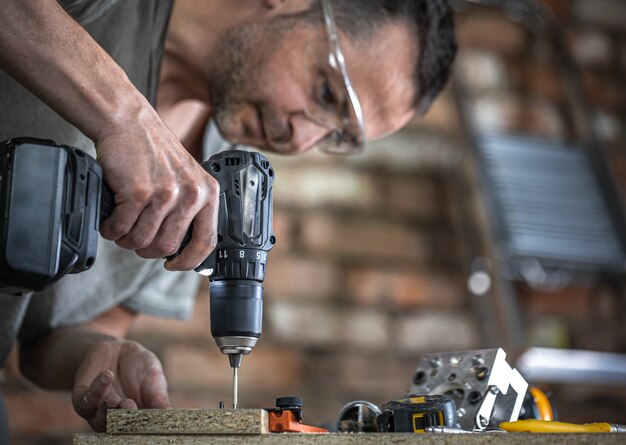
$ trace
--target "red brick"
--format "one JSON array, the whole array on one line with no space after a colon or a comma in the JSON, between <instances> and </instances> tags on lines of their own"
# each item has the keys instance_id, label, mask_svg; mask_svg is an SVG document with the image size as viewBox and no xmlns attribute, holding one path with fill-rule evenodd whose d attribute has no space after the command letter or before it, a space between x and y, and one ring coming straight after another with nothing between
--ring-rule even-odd
<instances>
[{"instance_id":1,"label":"red brick","mask_svg":"<svg viewBox=\"0 0 626 445\"><path fill-rule=\"evenodd\" d=\"M291 215L289 212L282 211L279 207L275 205L273 211L273 228L276 239L276 244L270 254L270 261L276 251L289 251L292 245L292 239L293 223Z\"/></svg>"},{"instance_id":2,"label":"red brick","mask_svg":"<svg viewBox=\"0 0 626 445\"><path fill-rule=\"evenodd\" d=\"M528 35L520 25L514 23L498 12L484 12L467 14L461 17L457 22L457 37L461 47L482 48L494 51L506 55L512 55L521 53L526 47L528 43Z\"/></svg>"},{"instance_id":3,"label":"red brick","mask_svg":"<svg viewBox=\"0 0 626 445\"><path fill-rule=\"evenodd\" d=\"M171 391L200 389L204 390L222 387L227 387L231 384L232 378L227 358L221 354L215 342L211 339L201 346L183 345L168 346L163 356L163 366Z\"/></svg>"},{"instance_id":4,"label":"red brick","mask_svg":"<svg viewBox=\"0 0 626 445\"><path fill-rule=\"evenodd\" d=\"M394 175L389 180L387 189L383 196L380 197L381 201L380 206L387 209L393 215L397 215L403 217L412 217L427 220L438 219L442 214L441 207L442 201L440 197L442 191L436 181L428 177L411 177Z\"/></svg>"},{"instance_id":5,"label":"red brick","mask_svg":"<svg viewBox=\"0 0 626 445\"><path fill-rule=\"evenodd\" d=\"M274 194L276 206L315 207L368 208L375 197L375 191L367 176L358 172L348 165L314 165L302 166L278 172Z\"/></svg>"},{"instance_id":6,"label":"red brick","mask_svg":"<svg viewBox=\"0 0 626 445\"><path fill-rule=\"evenodd\" d=\"M604 72L597 73L586 70L582 73L583 84L588 97L592 105L603 110L618 113L626 106L626 93L623 87L622 82Z\"/></svg>"},{"instance_id":7,"label":"red brick","mask_svg":"<svg viewBox=\"0 0 626 445\"><path fill-rule=\"evenodd\" d=\"M488 51L477 49L469 49L460 53L457 62L457 69L462 77L464 87L473 94L489 92L502 92L507 90L509 83L508 75L505 62L500 55L492 51Z\"/></svg>"},{"instance_id":8,"label":"red brick","mask_svg":"<svg viewBox=\"0 0 626 445\"><path fill-rule=\"evenodd\" d=\"M401 308L410 307L457 308L464 304L465 291L462 280L458 276L442 274L437 272L397 271L383 271L371 269L362 269L349 272L347 279L347 294L360 304L390 305Z\"/></svg>"},{"instance_id":9,"label":"red brick","mask_svg":"<svg viewBox=\"0 0 626 445\"><path fill-rule=\"evenodd\" d=\"M584 66L609 67L612 62L613 52L612 44L608 36L604 33L596 29L597 30L578 30L570 32L568 36L568 43L572 54L577 64Z\"/></svg>"},{"instance_id":10,"label":"red brick","mask_svg":"<svg viewBox=\"0 0 626 445\"><path fill-rule=\"evenodd\" d=\"M388 326L386 317L382 314L372 311L356 309L340 309L327 306L306 304L290 304L281 302L268 305L267 310L269 336L272 342L305 346L324 347L333 347L338 344L344 344L349 347L372 349L380 348L387 344Z\"/></svg>"},{"instance_id":11,"label":"red brick","mask_svg":"<svg viewBox=\"0 0 626 445\"><path fill-rule=\"evenodd\" d=\"M385 137L381 139L369 142L366 149L362 154L344 159L343 162L359 167L372 169L376 171L388 171L402 173L418 172L447 169L456 164L459 156L459 143L452 135L417 127L412 125L403 130Z\"/></svg>"},{"instance_id":12,"label":"red brick","mask_svg":"<svg viewBox=\"0 0 626 445\"><path fill-rule=\"evenodd\" d=\"M475 101L471 110L476 124L481 131L504 131L530 134L559 139L563 137L565 131L562 119L556 108L548 102L537 98L528 98L523 100L511 95L504 95L500 96L483 96Z\"/></svg>"},{"instance_id":13,"label":"red brick","mask_svg":"<svg viewBox=\"0 0 626 445\"><path fill-rule=\"evenodd\" d=\"M262 336L257 346L250 355L244 357L239 375L242 394L247 394L262 390L264 393L295 392L302 384L302 371L304 366L302 353L297 349L276 346Z\"/></svg>"},{"instance_id":14,"label":"red brick","mask_svg":"<svg viewBox=\"0 0 626 445\"><path fill-rule=\"evenodd\" d=\"M415 129L424 128L444 132L448 134L455 134L459 132L460 126L458 111L451 90L451 84L450 81L443 91L433 103L425 116L415 116L407 125L407 129Z\"/></svg>"},{"instance_id":15,"label":"red brick","mask_svg":"<svg viewBox=\"0 0 626 445\"><path fill-rule=\"evenodd\" d=\"M527 309L533 313L566 317L585 318L588 316L588 312L594 303L594 298L588 288L580 287L567 287L558 292L551 293L526 290L521 290L521 298Z\"/></svg>"},{"instance_id":16,"label":"red brick","mask_svg":"<svg viewBox=\"0 0 626 445\"><path fill-rule=\"evenodd\" d=\"M373 261L378 263L383 260L389 260L406 261L414 263L423 263L427 257L423 233L392 221L377 220L360 217L336 218L326 215L315 215L308 218L302 228L300 240L304 247L314 252L330 256L338 256L363 261Z\"/></svg>"},{"instance_id":17,"label":"red brick","mask_svg":"<svg viewBox=\"0 0 626 445\"><path fill-rule=\"evenodd\" d=\"M394 321L395 333L394 345L401 351L410 352L446 351L476 349L480 344L476 327L470 313L443 311L423 311L417 314L400 316Z\"/></svg>"},{"instance_id":18,"label":"red brick","mask_svg":"<svg viewBox=\"0 0 626 445\"><path fill-rule=\"evenodd\" d=\"M536 62L530 63L524 62L523 65L521 78L525 91L535 95L543 97L552 101L561 101L565 100L565 89L562 77L560 73L552 63Z\"/></svg>"},{"instance_id":19,"label":"red brick","mask_svg":"<svg viewBox=\"0 0 626 445\"><path fill-rule=\"evenodd\" d=\"M363 354L356 350L349 350L341 349L310 357L310 362L305 375L311 382L313 387L318 388L309 399L315 404L317 399L326 399L334 395L340 404L335 410L336 413L341 406L350 401L362 399L369 400L375 403L382 403L405 394L411 384L412 377L417 361L417 357L395 357L383 351L367 354Z\"/></svg>"},{"instance_id":20,"label":"red brick","mask_svg":"<svg viewBox=\"0 0 626 445\"><path fill-rule=\"evenodd\" d=\"M338 341L342 344L354 349L361 350L374 350L384 348L388 343L389 332L388 319L382 311L366 311L353 309L349 309L343 312L342 317Z\"/></svg>"},{"instance_id":21,"label":"red brick","mask_svg":"<svg viewBox=\"0 0 626 445\"><path fill-rule=\"evenodd\" d=\"M570 18L571 8L571 0L543 0L543 1L557 17L561 20L566 20Z\"/></svg>"},{"instance_id":22,"label":"red brick","mask_svg":"<svg viewBox=\"0 0 626 445\"><path fill-rule=\"evenodd\" d=\"M299 256L285 256L273 257L268 264L264 288L266 297L270 299L290 297L303 298L324 299L336 294L341 277L338 269L331 263L327 261L314 260Z\"/></svg>"},{"instance_id":23,"label":"red brick","mask_svg":"<svg viewBox=\"0 0 626 445\"><path fill-rule=\"evenodd\" d=\"M230 388L232 383L232 372L227 357L219 352L218 348L213 341L209 344L200 346L184 345L171 346L167 348L164 357L164 368L172 393L186 392L200 390L208 394ZM242 391L254 391L255 387L273 391L285 386L291 388L298 384L301 368L301 359L298 351L291 349L275 346L263 335L250 355L244 356L242 366L239 373Z\"/></svg>"}]
</instances>

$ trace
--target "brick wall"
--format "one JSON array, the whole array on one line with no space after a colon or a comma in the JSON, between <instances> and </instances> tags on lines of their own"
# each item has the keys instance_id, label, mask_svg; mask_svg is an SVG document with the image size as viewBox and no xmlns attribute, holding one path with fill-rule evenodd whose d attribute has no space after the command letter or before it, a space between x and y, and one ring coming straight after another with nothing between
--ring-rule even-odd
<instances>
[{"instance_id":1,"label":"brick wall","mask_svg":"<svg viewBox=\"0 0 626 445\"><path fill-rule=\"evenodd\" d=\"M364 155L353 158L336 158L314 153L292 159L271 158L277 174L275 186L275 231L279 243L270 254L266 284L263 338L251 356L245 358L240 375L242 407L271 406L277 396L294 394L304 397L305 421L316 424L332 421L343 403L359 398L381 403L406 391L418 356L421 352L474 348L483 345L465 288L466 240L459 234L460 196L450 192L450 176L457 174L463 153L456 110L450 91L443 94L425 120L412 122L401 133L370 145ZM493 11L481 10L459 18L461 52L458 65L475 96L474 114L481 126L530 131L540 135L558 136L577 130L564 100L561 80L546 45ZM569 43L582 70L600 132L614 159L613 168L626 188L625 118L626 108L623 81L626 64L626 15L616 16L614 8L621 8L619 1L604 1L596 8L596 0L550 1L567 27ZM199 294L192 321L165 321L141 316L131 335L156 352L164 363L175 407L214 407L230 398L231 372L225 357L221 356L209 333L208 293L206 282ZM623 335L615 327L616 319L611 297L569 289L556 296L529 295L525 308L540 333L556 322L557 330L575 344L617 351L624 349ZM11 414L11 426L17 444L68 443L71 433L86 429L83 423L73 414L66 395L39 391L18 377L13 360L5 374L3 388ZM581 400L594 400L596 391L581 394Z\"/></svg>"}]
</instances>

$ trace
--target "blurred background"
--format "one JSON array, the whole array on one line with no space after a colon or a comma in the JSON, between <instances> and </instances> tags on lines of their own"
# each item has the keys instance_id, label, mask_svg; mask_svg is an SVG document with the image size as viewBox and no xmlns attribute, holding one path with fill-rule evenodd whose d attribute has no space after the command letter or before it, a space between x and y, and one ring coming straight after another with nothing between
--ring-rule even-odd
<instances>
[{"instance_id":1,"label":"blurred background","mask_svg":"<svg viewBox=\"0 0 626 445\"><path fill-rule=\"evenodd\" d=\"M303 396L305 423L321 425L333 421L343 404L361 398L380 404L406 393L421 353L496 347L505 348L509 362L550 395L561 420L575 422L608 421L626 423L626 366L622 355L593 356L592 371L573 374L581 359L561 360L562 368L549 376L522 354L529 346L614 353L626 353L623 222L621 211L626 181L626 2L619 0L547 0L539 3L510 1L505 9L456 0L459 52L454 80L424 119L416 119L397 135L370 144L364 154L353 158L331 157L314 152L292 159L271 157L276 172L274 228L278 241L268 260L263 337L252 355L245 358L240 374L241 407L271 407L279 395ZM192 321L167 321L141 316L130 335L155 352L163 362L175 408L216 407L230 398L231 371L210 335L207 282L201 287ZM0 378L15 444L69 443L72 434L89 429L74 413L67 394L40 391L19 376L14 356Z\"/></svg>"}]
</instances>

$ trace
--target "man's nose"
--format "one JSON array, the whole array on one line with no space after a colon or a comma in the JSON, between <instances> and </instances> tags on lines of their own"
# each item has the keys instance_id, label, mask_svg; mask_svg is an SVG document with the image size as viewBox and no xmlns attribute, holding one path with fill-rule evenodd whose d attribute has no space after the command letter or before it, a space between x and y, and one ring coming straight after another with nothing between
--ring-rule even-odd
<instances>
[{"instance_id":1,"label":"man's nose","mask_svg":"<svg viewBox=\"0 0 626 445\"><path fill-rule=\"evenodd\" d=\"M291 145L294 153L301 153L313 147L318 142L330 133L331 130L324 126L312 120L304 114L295 114L290 117L290 123L292 130L292 134Z\"/></svg>"}]
</instances>

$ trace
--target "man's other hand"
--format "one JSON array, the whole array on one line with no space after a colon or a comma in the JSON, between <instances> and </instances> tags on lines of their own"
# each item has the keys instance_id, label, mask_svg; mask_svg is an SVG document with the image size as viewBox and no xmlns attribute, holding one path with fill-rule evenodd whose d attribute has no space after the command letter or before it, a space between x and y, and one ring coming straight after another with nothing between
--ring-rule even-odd
<instances>
[{"instance_id":1,"label":"man's other hand","mask_svg":"<svg viewBox=\"0 0 626 445\"><path fill-rule=\"evenodd\" d=\"M161 120L151 107L139 107L131 116L125 116L123 124L112 124L95 140L98 158L102 165L106 181L115 195L115 208L111 216L103 221L100 229L103 237L114 241L121 247L135 250L142 258L162 258L177 252L189 227L193 229L192 239L179 256L165 264L165 268L172 270L191 270L203 261L215 247L217 222L219 187L218 182L201 167L179 142L174 134Z\"/></svg>"},{"instance_id":2,"label":"man's other hand","mask_svg":"<svg viewBox=\"0 0 626 445\"><path fill-rule=\"evenodd\" d=\"M136 342L130 341L117 341L104 340L91 346L76 374L72 396L72 400L75 411L86 420L95 431L102 432L106 430L106 414L108 409L119 408L127 409L148 408L171 408L167 388L167 382L160 362L154 354Z\"/></svg>"}]
</instances>

